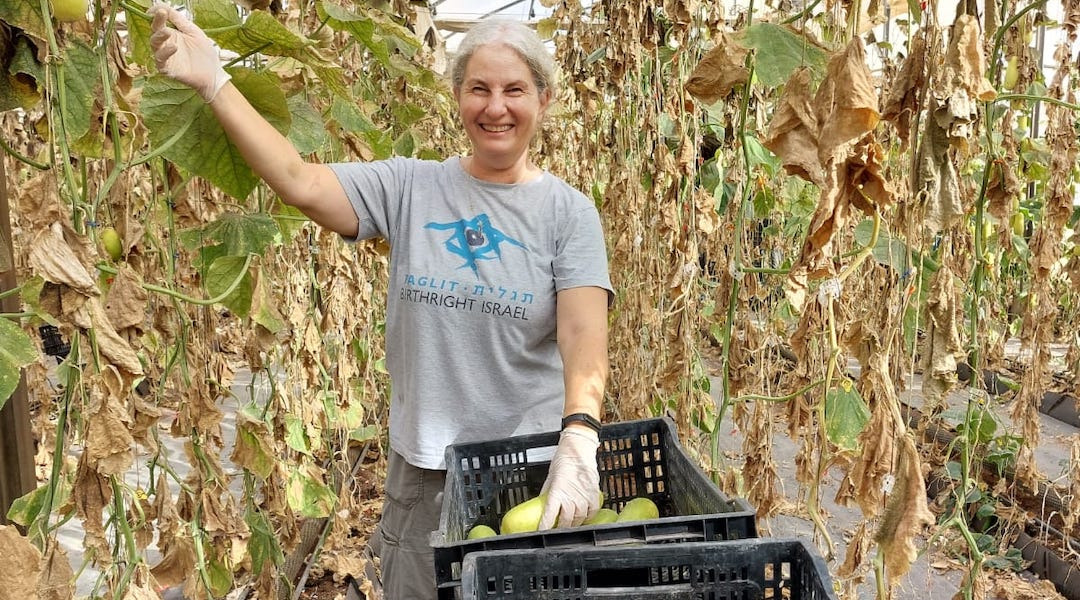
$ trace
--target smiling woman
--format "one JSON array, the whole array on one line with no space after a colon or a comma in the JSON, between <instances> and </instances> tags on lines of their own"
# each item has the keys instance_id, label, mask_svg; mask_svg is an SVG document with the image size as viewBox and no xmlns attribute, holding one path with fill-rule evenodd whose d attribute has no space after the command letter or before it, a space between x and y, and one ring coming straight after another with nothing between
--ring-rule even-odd
<instances>
[{"instance_id":1,"label":"smiling woman","mask_svg":"<svg viewBox=\"0 0 1080 600\"><path fill-rule=\"evenodd\" d=\"M230 80L205 34L172 8L155 6L152 42L159 71L197 89L247 163L286 202L350 241L383 237L391 247L386 323L386 365L392 379L386 495L380 522L369 543L380 557L386 598L436 598L433 555L428 535L439 527L447 445L563 429L543 490L546 496L539 529L579 525L599 509L598 431L577 421L562 425L562 416L583 414L598 422L608 373L607 310L612 293L600 216L592 200L531 161L530 146L553 96L553 60L532 29L515 20L484 20L463 38L450 71L459 115L471 144L471 154L439 161L399 158L380 161L321 164L305 162L292 144L258 113Z\"/></svg>"}]
</instances>

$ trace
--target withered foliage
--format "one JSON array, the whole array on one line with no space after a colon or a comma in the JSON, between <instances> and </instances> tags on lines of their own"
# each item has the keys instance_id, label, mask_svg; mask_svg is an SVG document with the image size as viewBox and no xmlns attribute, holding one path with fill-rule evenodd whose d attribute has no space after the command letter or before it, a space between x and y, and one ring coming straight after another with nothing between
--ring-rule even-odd
<instances>
[{"instance_id":1,"label":"withered foliage","mask_svg":"<svg viewBox=\"0 0 1080 600\"><path fill-rule=\"evenodd\" d=\"M928 413L936 413L953 390L957 365L974 345L1001 356L1007 324L970 341L966 322L975 293L994 319L1018 305L1026 359L1009 431L1023 437L1019 475L1030 486L1039 479L1030 450L1039 443L1038 408L1062 317L1060 276L1080 290L1080 259L1061 254L1070 215L1077 139L1068 110L1050 106L1046 149L1028 145L1010 127L1026 109L1015 103L991 124L985 108L996 96L987 61L1015 58L1017 94L1043 77L1029 41L1036 16L1025 16L1002 36L1003 57L986 55L992 35L964 13L944 30L926 19L903 47L903 64L872 72L866 37L849 35L880 21L881 2L841 24L830 10L784 32L831 52L823 71L806 60L788 70L782 92L763 88L745 67L759 60L736 34L748 16L728 14L722 4L689 0L594 2L542 0L554 12L547 22L564 80L535 149L544 166L591 196L604 220L617 299L611 314L612 373L605 418L612 421L665 413L674 418L693 455L768 518L835 470L842 481L835 500L863 512L838 573L854 597L875 551L881 553L891 582L907 571L932 515L927 508L923 461L901 413L900 389L912 366L922 374ZM81 520L88 552L106 569L118 546L103 519L121 504L139 550L156 544L161 560L135 569L123 598L141 600L176 584L191 598L207 596L196 570L210 559L266 597L276 595L281 571L269 562L256 577L246 547L261 532L248 518L262 515L285 554L298 547L306 520L295 507L296 476L331 488L342 481L350 434L373 430L378 446L387 420L388 380L382 364L381 322L390 249L376 243L346 245L335 235L301 222L261 187L248 199L236 200L176 165L159 159L115 171L116 164L149 152L149 132L140 119L141 83L154 68L142 64L129 32L102 41L109 96L96 72L75 170L86 178L74 187L57 168L36 171L4 155L12 198L15 259L29 308L49 316L82 359L78 391L68 408L49 386L45 361L28 369L39 405L39 473L49 473L58 434L48 415L69 408L83 418L59 445L84 444L78 459L57 466L73 493L55 510ZM394 110L408 100L424 107L410 131L418 148L436 157L466 151L445 86L433 78L426 88L389 73L349 35L332 33L312 48L367 94L356 102L378 130L400 134ZM274 215L281 235L250 268L251 317L186 301L208 297L204 250L185 243L183 235L237 214ZM340 576L366 574L370 565L356 546L377 518L380 462L363 466L368 497L336 491L324 566ZM303 98L334 139L333 151L312 160L371 159L377 154L373 139L345 129L333 117L335 100L312 70L287 61L272 65L288 95ZM10 528L0 528L5 564L29 564L17 577L0 567L0 589L58 599L70 597L62 554L51 546L43 556ZM825 433L824 398L844 378L849 359L859 366L855 389L870 413L854 452L836 447ZM1031 280L1005 282L1008 264L991 270L967 229L980 202L1000 227L1000 246L1027 243ZM57 120L40 109L2 115L5 141L24 157L47 161L57 140ZM411 63L439 70L447 61L429 8L416 2L395 0L383 6L427 42ZM1004 226L1019 215L1035 153L1049 156L1044 209L1029 239ZM312 36L322 26L318 11L261 0L244 3ZM695 422L743 435L739 471L710 450ZM112 485L135 468L140 454L184 469L184 476L161 473L137 490ZM781 487L775 440L781 434L795 440L798 489ZM1055 52L1060 68L1048 93L1071 103L1072 37ZM119 231L122 260L113 262L98 246L105 223ZM252 374L257 406L235 406L241 368ZM61 41L97 39L96 22L63 27ZM1078 442L1073 443L1070 523L1079 511ZM157 442L165 435L185 441L185 456L165 456ZM1018 298L987 300L985 287L1011 285ZM1067 1L1063 28L1073 36L1080 8ZM733 410L717 416L718 372ZM229 490L239 467L251 485L239 496ZM971 291L976 263L987 267L983 289ZM740 399L741 395L789 396L782 404ZM976 173L984 156L988 169L983 197ZM986 576L967 575L976 592L990 586ZM234 426L239 442L227 451L226 426ZM95 215L71 213L94 199ZM812 32L849 32L822 42ZM713 188L706 188L705 164L715 169ZM893 17L908 9L905 2L890 2ZM1001 136L984 149L988 126Z\"/></svg>"},{"instance_id":2,"label":"withered foliage","mask_svg":"<svg viewBox=\"0 0 1080 600\"><path fill-rule=\"evenodd\" d=\"M902 435L900 439L894 486L888 500L885 512L874 538L883 554L886 572L890 586L895 585L898 580L906 574L917 557L918 550L914 543L935 521L935 515L929 511L924 477L918 450L911 435Z\"/></svg>"}]
</instances>

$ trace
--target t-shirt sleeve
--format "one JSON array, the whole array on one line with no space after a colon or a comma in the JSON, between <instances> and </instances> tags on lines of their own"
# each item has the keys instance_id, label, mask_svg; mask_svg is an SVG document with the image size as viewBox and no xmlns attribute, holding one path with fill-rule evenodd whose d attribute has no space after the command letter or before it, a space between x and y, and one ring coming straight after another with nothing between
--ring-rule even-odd
<instances>
[{"instance_id":1,"label":"t-shirt sleeve","mask_svg":"<svg viewBox=\"0 0 1080 600\"><path fill-rule=\"evenodd\" d=\"M553 271L556 291L578 287L595 286L607 290L609 294L609 303L613 297L613 289L610 280L604 234L598 212L593 206L589 205L572 211L556 241L556 251L553 263Z\"/></svg>"},{"instance_id":2,"label":"t-shirt sleeve","mask_svg":"<svg viewBox=\"0 0 1080 600\"><path fill-rule=\"evenodd\" d=\"M409 173L409 165L405 160L396 159L368 162L333 163L328 165L338 178L358 218L359 224L358 233L355 238L345 237L346 241L352 242L381 236L392 244L396 221L401 212Z\"/></svg>"}]
</instances>

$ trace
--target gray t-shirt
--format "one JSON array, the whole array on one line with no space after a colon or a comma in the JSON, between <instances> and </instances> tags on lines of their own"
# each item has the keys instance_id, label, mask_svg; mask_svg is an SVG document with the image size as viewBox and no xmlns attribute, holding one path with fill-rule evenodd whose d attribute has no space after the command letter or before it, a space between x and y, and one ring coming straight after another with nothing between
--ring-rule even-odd
<instances>
[{"instance_id":1,"label":"gray t-shirt","mask_svg":"<svg viewBox=\"0 0 1080 600\"><path fill-rule=\"evenodd\" d=\"M397 158L379 162L331 164L359 217L359 239L383 236L391 245L386 335L386 362L393 384L390 414L390 445L410 463L421 468L443 469L446 445L558 430L564 399L562 365L556 342L556 291L590 285L612 291L599 213L587 197L550 173L523 184L497 184L476 179L464 171L457 157L441 162Z\"/></svg>"}]
</instances>

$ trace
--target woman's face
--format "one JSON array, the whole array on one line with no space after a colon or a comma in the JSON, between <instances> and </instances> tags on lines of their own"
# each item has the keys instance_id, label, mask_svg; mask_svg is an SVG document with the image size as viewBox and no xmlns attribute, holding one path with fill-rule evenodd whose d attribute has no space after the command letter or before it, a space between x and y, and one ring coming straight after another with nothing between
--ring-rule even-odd
<instances>
[{"instance_id":1,"label":"woman's face","mask_svg":"<svg viewBox=\"0 0 1080 600\"><path fill-rule=\"evenodd\" d=\"M461 85L455 92L461 118L472 145L477 166L483 169L504 170L519 164L527 164L527 151L549 102L549 92L540 93L528 66L513 49L504 45L485 45L476 49L467 64Z\"/></svg>"}]
</instances>

